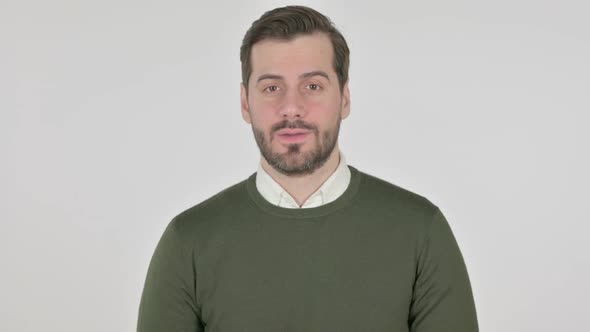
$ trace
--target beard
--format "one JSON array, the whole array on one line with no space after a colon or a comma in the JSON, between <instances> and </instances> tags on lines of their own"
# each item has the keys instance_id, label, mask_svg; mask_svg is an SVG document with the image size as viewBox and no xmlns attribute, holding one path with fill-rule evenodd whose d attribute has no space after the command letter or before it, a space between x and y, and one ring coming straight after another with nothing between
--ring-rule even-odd
<instances>
[{"instance_id":1,"label":"beard","mask_svg":"<svg viewBox=\"0 0 590 332\"><path fill-rule=\"evenodd\" d=\"M340 118L333 127L326 130L320 134L317 127L299 120L292 122L285 120L274 125L269 132L270 142L266 140L264 131L252 125L252 128L256 142L262 155L268 163L272 167L279 173L289 176L301 176L311 174L316 170L324 165L334 150L338 137L340 126ZM304 143L295 143L287 145L287 152L281 153L272 150L272 142L275 136L274 133L279 130L285 128L294 129L298 128L310 130L316 139L314 147L310 151L302 152L302 147Z\"/></svg>"}]
</instances>

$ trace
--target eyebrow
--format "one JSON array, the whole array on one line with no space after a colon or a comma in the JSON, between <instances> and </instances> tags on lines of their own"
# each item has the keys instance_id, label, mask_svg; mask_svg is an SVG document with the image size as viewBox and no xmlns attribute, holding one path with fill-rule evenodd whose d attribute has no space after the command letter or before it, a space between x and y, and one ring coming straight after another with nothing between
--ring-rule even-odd
<instances>
[{"instance_id":1,"label":"eyebrow","mask_svg":"<svg viewBox=\"0 0 590 332\"><path fill-rule=\"evenodd\" d=\"M320 76L325 77L329 82L330 80L328 74L323 71L319 70L315 70L317 71L313 71L301 74L298 78L303 79L315 76ZM263 80L268 79L272 79L283 80L284 78L283 76L274 74L263 74L257 79L257 83Z\"/></svg>"}]
</instances>

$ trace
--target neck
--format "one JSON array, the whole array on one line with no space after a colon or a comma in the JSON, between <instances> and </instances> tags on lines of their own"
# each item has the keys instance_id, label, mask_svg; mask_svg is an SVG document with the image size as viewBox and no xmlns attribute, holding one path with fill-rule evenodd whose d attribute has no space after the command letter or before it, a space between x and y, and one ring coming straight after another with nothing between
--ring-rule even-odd
<instances>
[{"instance_id":1,"label":"neck","mask_svg":"<svg viewBox=\"0 0 590 332\"><path fill-rule=\"evenodd\" d=\"M298 205L302 206L305 201L334 173L340 162L340 154L338 144L337 144L326 162L320 168L316 169L313 173L300 176L288 176L278 172L261 156L261 164L264 170L286 191L293 197Z\"/></svg>"}]
</instances>

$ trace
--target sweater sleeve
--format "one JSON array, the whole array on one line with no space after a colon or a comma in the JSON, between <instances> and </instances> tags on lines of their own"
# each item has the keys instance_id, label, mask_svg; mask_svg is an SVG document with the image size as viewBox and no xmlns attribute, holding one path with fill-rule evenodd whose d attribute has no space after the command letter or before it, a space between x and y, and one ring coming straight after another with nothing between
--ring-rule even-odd
<instances>
[{"instance_id":1,"label":"sweater sleeve","mask_svg":"<svg viewBox=\"0 0 590 332\"><path fill-rule=\"evenodd\" d=\"M478 325L474 300L466 266L458 245L450 227L440 210L437 207L427 231L426 238L418 255L418 261L413 293L408 321L411 332L478 332Z\"/></svg>"},{"instance_id":2,"label":"sweater sleeve","mask_svg":"<svg viewBox=\"0 0 590 332\"><path fill-rule=\"evenodd\" d=\"M157 245L149 266L140 302L137 328L137 332L193 332L204 331L203 324L199 318L200 311L197 305L195 296L196 278L193 266L192 251L190 243L182 243L177 223L173 220L165 230Z\"/></svg>"}]
</instances>

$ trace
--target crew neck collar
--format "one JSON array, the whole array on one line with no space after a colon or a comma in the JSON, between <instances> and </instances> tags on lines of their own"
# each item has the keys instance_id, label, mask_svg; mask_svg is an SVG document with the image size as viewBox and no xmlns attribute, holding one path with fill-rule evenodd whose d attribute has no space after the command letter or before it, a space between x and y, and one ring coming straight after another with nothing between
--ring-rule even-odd
<instances>
[{"instance_id":1,"label":"crew neck collar","mask_svg":"<svg viewBox=\"0 0 590 332\"><path fill-rule=\"evenodd\" d=\"M351 174L350 182L347 188L336 200L317 207L294 209L277 206L269 202L261 195L256 186L256 173L253 173L246 181L247 190L250 197L256 205L268 213L276 216L289 218L302 219L320 217L331 213L347 205L354 199L357 194L362 178L362 174L354 167L349 165L347 166L350 170Z\"/></svg>"},{"instance_id":2,"label":"crew neck collar","mask_svg":"<svg viewBox=\"0 0 590 332\"><path fill-rule=\"evenodd\" d=\"M351 175L350 170L347 166L344 154L340 151L339 155L340 159L337 168L332 173L315 192L311 194L301 206L296 201L262 166L262 159L259 163L256 179L256 186L259 193L268 201L277 206L292 208L307 208L320 206L336 200L340 195L344 193L350 182Z\"/></svg>"}]
</instances>

